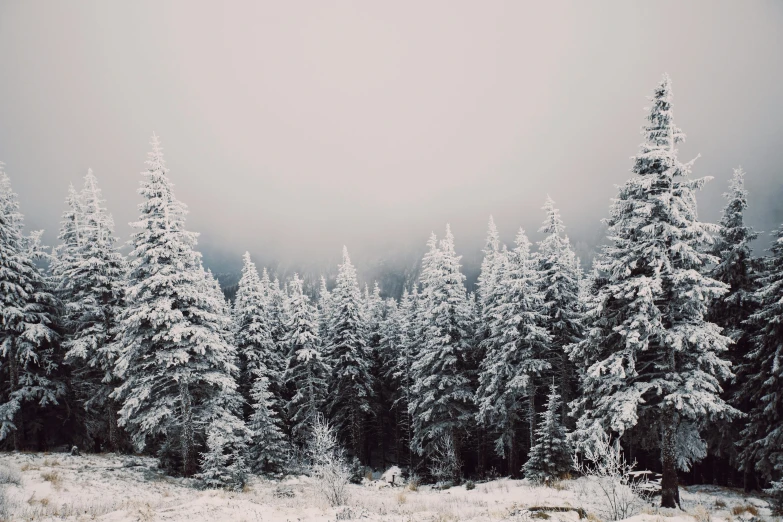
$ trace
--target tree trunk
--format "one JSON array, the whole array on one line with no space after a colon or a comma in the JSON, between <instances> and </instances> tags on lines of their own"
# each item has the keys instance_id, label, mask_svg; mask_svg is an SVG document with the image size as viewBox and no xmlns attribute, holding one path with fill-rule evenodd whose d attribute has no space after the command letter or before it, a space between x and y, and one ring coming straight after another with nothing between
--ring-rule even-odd
<instances>
[{"instance_id":1,"label":"tree trunk","mask_svg":"<svg viewBox=\"0 0 783 522\"><path fill-rule=\"evenodd\" d=\"M675 414L668 412L664 421L662 432L661 449L662 472L661 491L661 507L668 508L675 508L680 506L678 482L676 463L676 450L675 446L676 440L677 419Z\"/></svg>"},{"instance_id":2,"label":"tree trunk","mask_svg":"<svg viewBox=\"0 0 783 522\"><path fill-rule=\"evenodd\" d=\"M191 399L187 383L180 380L180 396L182 404L182 424L181 447L183 462L183 473L186 478L194 474L196 470L195 445L194 441L195 437L192 414Z\"/></svg>"},{"instance_id":3,"label":"tree trunk","mask_svg":"<svg viewBox=\"0 0 783 522\"><path fill-rule=\"evenodd\" d=\"M11 349L8 355L10 384L10 392L12 393L18 389L19 385L19 372L16 355L15 341L10 341ZM16 416L16 419L13 419L15 428L13 431L13 438L14 448L16 451L20 451L24 450L24 422L21 407Z\"/></svg>"},{"instance_id":4,"label":"tree trunk","mask_svg":"<svg viewBox=\"0 0 783 522\"><path fill-rule=\"evenodd\" d=\"M108 399L108 432L109 446L113 452L119 452L119 438L115 404L114 400Z\"/></svg>"},{"instance_id":5,"label":"tree trunk","mask_svg":"<svg viewBox=\"0 0 783 522\"><path fill-rule=\"evenodd\" d=\"M530 444L531 449L535 444L536 415L535 406L535 398L536 390L535 386L531 383L529 396L528 399L528 416Z\"/></svg>"}]
</instances>

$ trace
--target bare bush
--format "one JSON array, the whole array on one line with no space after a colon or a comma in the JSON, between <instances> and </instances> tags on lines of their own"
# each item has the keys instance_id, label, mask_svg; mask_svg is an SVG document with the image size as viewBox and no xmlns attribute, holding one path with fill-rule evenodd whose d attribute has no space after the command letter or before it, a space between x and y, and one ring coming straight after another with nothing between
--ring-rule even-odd
<instances>
[{"instance_id":1,"label":"bare bush","mask_svg":"<svg viewBox=\"0 0 783 522\"><path fill-rule=\"evenodd\" d=\"M430 472L437 482L442 484L449 481L458 484L461 474L461 463L453 438L450 433L442 436L436 445L431 458Z\"/></svg>"},{"instance_id":2,"label":"bare bush","mask_svg":"<svg viewBox=\"0 0 783 522\"><path fill-rule=\"evenodd\" d=\"M580 497L592 500L600 517L605 520L621 520L638 513L645 504L642 495L655 486L644 478L646 473L634 472L635 462L627 463L618 440L613 442L608 434L601 432L593 440L583 445L581 459L578 452L573 457L573 468L583 476L577 483L577 493Z\"/></svg>"},{"instance_id":3,"label":"bare bush","mask_svg":"<svg viewBox=\"0 0 783 522\"><path fill-rule=\"evenodd\" d=\"M307 455L311 464L311 472L316 481L316 486L318 490L332 506L344 505L348 499L348 486L351 472L345 458L344 451L340 446L333 428L320 416L315 422L312 431L312 437L307 449Z\"/></svg>"}]
</instances>

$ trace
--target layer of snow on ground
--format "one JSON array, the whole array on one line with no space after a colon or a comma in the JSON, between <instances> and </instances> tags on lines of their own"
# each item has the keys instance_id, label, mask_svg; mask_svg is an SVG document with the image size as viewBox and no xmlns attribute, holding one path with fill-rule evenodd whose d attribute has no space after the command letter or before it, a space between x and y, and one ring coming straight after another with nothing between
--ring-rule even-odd
<instances>
[{"instance_id":1,"label":"layer of snow on ground","mask_svg":"<svg viewBox=\"0 0 783 522\"><path fill-rule=\"evenodd\" d=\"M243 493L195 489L189 481L167 477L158 471L155 459L109 455L74 456L63 454L0 453L0 465L21 471L21 486L5 486L5 493L12 505L12 520L186 521L224 521L307 522L345 520L359 520L393 522L531 520L531 513L524 508L535 506L560 506L583 507L589 512L595 512L579 492L577 481L565 481L556 488L530 486L526 481L502 479L476 484L475 489L467 490L462 486L440 491L423 485L417 492L405 487L393 487L383 480L363 485L350 485L350 500L347 506L334 508L319 497L309 477L294 477L276 483L254 476ZM671 522L737 521L751 518L751 513L731 514L735 506L756 506L759 516L769 518L766 502L722 488L695 487L681 492L685 511L665 512L649 506L629 521L643 522ZM551 521L575 522L579 518L576 512L550 513Z\"/></svg>"}]
</instances>

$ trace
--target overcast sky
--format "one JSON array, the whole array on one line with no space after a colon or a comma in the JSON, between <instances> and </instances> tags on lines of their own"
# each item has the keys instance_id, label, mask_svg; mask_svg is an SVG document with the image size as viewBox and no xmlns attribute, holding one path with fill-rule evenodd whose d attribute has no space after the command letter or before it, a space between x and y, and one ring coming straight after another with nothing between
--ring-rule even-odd
<instances>
[{"instance_id":1,"label":"overcast sky","mask_svg":"<svg viewBox=\"0 0 783 522\"><path fill-rule=\"evenodd\" d=\"M506 242L522 224L536 241L546 193L557 201L573 241L594 245L616 185L626 179L639 143L647 99L665 71L673 78L675 120L689 137L679 150L684 161L701 152L693 174L716 177L700 197L701 217L717 221L733 166L745 167L751 205L747 219L760 230L772 231L783 219L783 1L532 2L514 1L315 1L179 2L24 2L0 1L0 153L30 227L47 229L46 241L53 245L67 188L93 167L124 242L140 198L136 193L152 131L160 134L177 196L190 207L189 228L198 232L211 260L236 259L247 249L258 258L305 262L336 259L345 243L356 257L386 256L423 248L428 235L451 222L459 249L470 263L482 245L488 216L493 213Z\"/></svg>"}]
</instances>

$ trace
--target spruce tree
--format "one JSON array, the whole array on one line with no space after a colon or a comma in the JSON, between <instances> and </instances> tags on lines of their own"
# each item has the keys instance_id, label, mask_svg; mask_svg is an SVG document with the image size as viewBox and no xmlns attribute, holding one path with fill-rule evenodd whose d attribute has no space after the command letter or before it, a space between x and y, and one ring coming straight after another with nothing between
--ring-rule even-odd
<instances>
[{"instance_id":1,"label":"spruce tree","mask_svg":"<svg viewBox=\"0 0 783 522\"><path fill-rule=\"evenodd\" d=\"M225 339L230 328L225 301L217 298L212 278L202 268L200 254L195 251L196 234L185 230L186 206L174 197L159 139L153 134L147 165L139 192L145 200L139 205L140 219L131 225L137 230L132 237L134 259L131 264L124 308L119 317L117 348L121 354L116 363L116 370L123 382L112 395L121 402L119 424L128 430L136 447L141 450L152 436L165 436L168 448L179 444L182 471L185 476L192 476L197 470L196 450L198 441L212 422L207 423L207 419L220 419L224 427L236 423L222 401L236 392L236 349Z\"/></svg>"},{"instance_id":2,"label":"spruce tree","mask_svg":"<svg viewBox=\"0 0 783 522\"><path fill-rule=\"evenodd\" d=\"M752 345L742 369L743 383L747 401L751 406L745 427L741 434L740 446L741 450L740 461L745 468L753 467L766 480L782 480L783 471L783 225L778 230L769 255L764 261L758 282L759 287L754 296L759 302L759 309L747 320L755 331L752 341Z\"/></svg>"},{"instance_id":3,"label":"spruce tree","mask_svg":"<svg viewBox=\"0 0 783 522\"><path fill-rule=\"evenodd\" d=\"M246 251L243 258L242 276L238 284L237 293L233 308L233 314L236 327L235 341L240 359L240 373L239 386L247 405L251 403L251 388L260 375L265 377L272 392L278 395L282 387L281 372L283 365L280 354L274 341L268 313L269 301L264 285L252 260ZM278 412L282 411L281 397L273 395L274 410Z\"/></svg>"},{"instance_id":4,"label":"spruce tree","mask_svg":"<svg viewBox=\"0 0 783 522\"><path fill-rule=\"evenodd\" d=\"M53 273L63 306L62 321L66 334L62 344L66 351L65 360L72 368L71 383L86 414L86 433L93 440L96 451L108 448L118 452L123 442L117 423L117 412L119 405L109 396L120 383L114 372L114 367L118 354L114 342L117 326L117 318L123 305L126 263L118 249L113 220L107 210L92 169L87 171L82 192L78 194L71 188L67 201L70 208L64 213L60 236L62 243L55 251L56 261L53 265Z\"/></svg>"},{"instance_id":5,"label":"spruce tree","mask_svg":"<svg viewBox=\"0 0 783 522\"><path fill-rule=\"evenodd\" d=\"M492 348L493 341L492 326L496 319L496 310L502 291L499 281L505 253L501 247L497 228L492 217L490 215L486 241L483 251L484 255L477 283L478 325L476 329L477 341L482 352Z\"/></svg>"},{"instance_id":6,"label":"spruce tree","mask_svg":"<svg viewBox=\"0 0 783 522\"><path fill-rule=\"evenodd\" d=\"M332 370L329 382L329 416L339 436L348 443L355 456L362 458L366 417L371 413L370 403L373 382L370 372L370 354L366 342L366 321L355 269L350 260L347 248L343 247L343 261L339 268L336 285L331 295L331 306L330 337L324 351L325 357Z\"/></svg>"},{"instance_id":7,"label":"spruce tree","mask_svg":"<svg viewBox=\"0 0 783 522\"><path fill-rule=\"evenodd\" d=\"M278 473L283 471L288 455L289 449L285 435L282 429L281 421L276 411L276 401L269 389L268 379L262 375L258 375L251 388L251 403L253 411L248 421L251 441L249 449L249 465L254 472L263 473Z\"/></svg>"},{"instance_id":8,"label":"spruce tree","mask_svg":"<svg viewBox=\"0 0 783 522\"><path fill-rule=\"evenodd\" d=\"M0 442L9 438L13 448L19 450L28 448L27 420L43 423L41 412L57 404L67 390L60 371L61 354L58 348L58 336L54 329L56 301L43 274L35 261L43 255L39 242L40 234L23 235L23 220L16 195L12 190L9 179L0 162L0 289L0 403Z\"/></svg>"},{"instance_id":9,"label":"spruce tree","mask_svg":"<svg viewBox=\"0 0 783 522\"><path fill-rule=\"evenodd\" d=\"M320 282L317 305L319 321L319 335L321 339L328 340L331 336L330 330L331 316L331 293L328 291L326 278L322 276Z\"/></svg>"},{"instance_id":10,"label":"spruce tree","mask_svg":"<svg viewBox=\"0 0 783 522\"><path fill-rule=\"evenodd\" d=\"M541 420L536 430L535 444L531 449L528 459L524 466L525 477L534 482L550 484L566 475L572 467L572 451L566 430L560 419L560 396L557 392L556 384L552 384L549 393L545 412L540 414Z\"/></svg>"},{"instance_id":11,"label":"spruce tree","mask_svg":"<svg viewBox=\"0 0 783 522\"><path fill-rule=\"evenodd\" d=\"M280 364L280 368L273 368L281 374L287 369L289 351L288 338L289 333L288 329L290 324L290 304L285 289L281 287L279 280L276 277L269 286L266 300L268 308L266 315L270 326L272 339L275 345L277 356L272 360L276 364ZM268 276L265 269L262 276L262 284Z\"/></svg>"},{"instance_id":12,"label":"spruce tree","mask_svg":"<svg viewBox=\"0 0 783 522\"><path fill-rule=\"evenodd\" d=\"M409 407L412 401L414 380L413 364L418 346L418 311L417 306L418 294L414 285L413 290L404 289L400 304L396 311L390 306L385 325L382 343L387 354L388 360L388 368L386 374L392 384L393 393L392 398L392 407L395 413L397 436L397 446L396 451L399 461L413 467L412 438L413 421L410 414Z\"/></svg>"},{"instance_id":13,"label":"spruce tree","mask_svg":"<svg viewBox=\"0 0 783 522\"><path fill-rule=\"evenodd\" d=\"M422 262L420 308L419 313L422 331L421 344L412 365L413 383L409 406L409 412L413 421L413 448L420 454L431 455L443 437L451 437L456 443L459 452L459 441L473 414L473 394L468 367L473 332L469 307L464 281L465 277L460 271L460 257L454 252L454 237L447 225L446 237L438 243L434 232L428 242L429 249Z\"/></svg>"},{"instance_id":14,"label":"spruce tree","mask_svg":"<svg viewBox=\"0 0 783 522\"><path fill-rule=\"evenodd\" d=\"M518 452L517 431L519 424L535 414L534 405L533 380L552 367L546 356L551 339L543 325L543 294L540 290L534 259L530 251L530 242L521 228L516 239L516 248L506 255L501 266L497 268L498 282L491 300L496 303L494 312L489 318L489 334L486 354L480 365L479 385L476 395L478 409L477 420L485 426L493 427L498 436L495 442L496 454L507 458L512 469L517 469L517 458ZM530 423L532 440L534 423Z\"/></svg>"},{"instance_id":15,"label":"spruce tree","mask_svg":"<svg viewBox=\"0 0 783 522\"><path fill-rule=\"evenodd\" d=\"M671 82L666 76L654 93L644 133L645 139L632 167L635 176L620 187L607 220L611 244L605 247L597 267L602 272L591 299L590 330L585 340L570 348L573 360L585 369L581 376L583 394L573 404L581 413L578 429L588 431L595 423L620 435L637 426L649 445L660 448L663 472L662 487L662 507L674 507L679 504L677 468L684 469L704 456L707 448L699 432L708 420L735 416L736 411L721 398L720 380L732 377L729 363L721 358L730 340L721 334L718 326L704 319L710 301L725 293L728 287L703 273L717 259L705 253L716 227L698 221L695 194L706 180L689 178L690 165L678 161L676 145L685 137L673 122Z\"/></svg>"},{"instance_id":16,"label":"spruce tree","mask_svg":"<svg viewBox=\"0 0 783 522\"><path fill-rule=\"evenodd\" d=\"M571 400L576 383L576 372L574 364L570 360L565 347L577 342L581 339L584 330L582 302L579 298L581 274L579 262L572 249L561 217L551 198L547 197L544 207L547 217L539 231L549 235L539 243L538 257L538 278L543 297L544 324L551 338L550 349L547 355L564 401L561 415L563 423L567 421L566 404Z\"/></svg>"},{"instance_id":17,"label":"spruce tree","mask_svg":"<svg viewBox=\"0 0 783 522\"><path fill-rule=\"evenodd\" d=\"M738 167L733 173L728 192L724 193L727 203L723 210L720 227L712 252L719 260L711 272L712 277L729 286L729 292L711 302L708 319L723 328L723 334L732 339L727 355L736 374L735 378L725 386L724 397L743 412L748 412L752 406L751 395L755 392L745 383L757 370L745 364L745 357L752 349L752 325L747 324L747 320L758 308L754 293L757 288L757 260L753 258L750 243L759 236L744 221L744 213L747 208L747 192L744 187L744 171ZM744 424L744 419L737 419L730 423L720 423L708 439L713 453L727 455L733 464L737 459L737 443L740 438L739 432ZM752 470L753 462L748 462L744 469L747 488L748 475Z\"/></svg>"},{"instance_id":18,"label":"spruce tree","mask_svg":"<svg viewBox=\"0 0 783 522\"><path fill-rule=\"evenodd\" d=\"M290 390L291 397L288 407L288 417L291 427L291 434L298 443L303 444L307 442L310 430L318 416L322 414L327 396L327 386L330 370L322 355L315 311L308 298L303 292L302 280L295 274L289 285L290 290L289 317L286 327L287 333L285 339L288 351L287 367L284 378Z\"/></svg>"}]
</instances>

